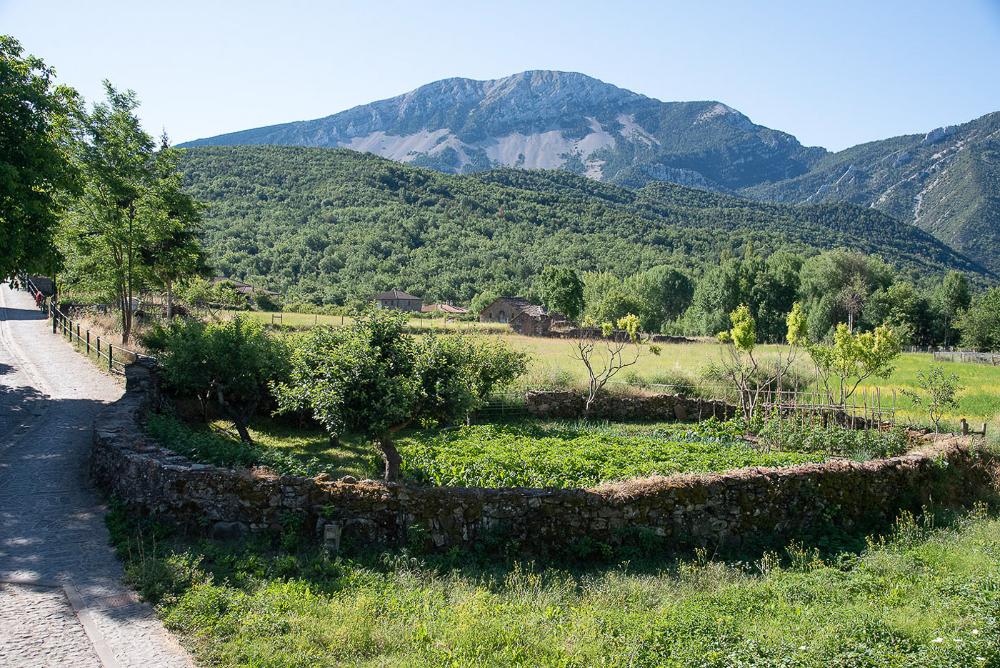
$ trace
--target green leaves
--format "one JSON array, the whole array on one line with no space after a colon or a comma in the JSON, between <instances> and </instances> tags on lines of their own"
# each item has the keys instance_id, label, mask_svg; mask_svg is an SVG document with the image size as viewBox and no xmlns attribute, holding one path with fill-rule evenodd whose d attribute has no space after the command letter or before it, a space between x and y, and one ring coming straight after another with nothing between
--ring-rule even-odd
<instances>
[{"instance_id":1,"label":"green leaves","mask_svg":"<svg viewBox=\"0 0 1000 668\"><path fill-rule=\"evenodd\" d=\"M900 339L894 330L886 326L879 326L873 331L852 333L846 324L840 323L835 330L833 344L811 344L807 349L830 394L838 403L843 404L853 395L860 383L870 377L887 378L894 370L896 360L901 353ZM836 379L836 385L831 387L830 378Z\"/></svg>"},{"instance_id":2,"label":"green leaves","mask_svg":"<svg viewBox=\"0 0 1000 668\"><path fill-rule=\"evenodd\" d=\"M0 280L24 271L51 272L59 261L53 240L66 196L78 191L77 173L72 162L70 146L76 129L77 93L69 87L54 85L54 71L38 58L24 54L21 44L10 36L0 34L0 230Z\"/></svg>"},{"instance_id":3,"label":"green leaves","mask_svg":"<svg viewBox=\"0 0 1000 668\"><path fill-rule=\"evenodd\" d=\"M458 335L430 335L418 338L405 334L406 317L399 312L369 307L357 315L350 326L336 329L325 327L314 328L296 344L293 354L290 380L274 385L280 412L306 410L333 436L349 432L360 433L373 440L384 440L391 433L409 424L445 423L458 421L477 408L493 390L525 372L528 358L522 353L513 351L499 341L482 342Z\"/></svg>"}]
</instances>

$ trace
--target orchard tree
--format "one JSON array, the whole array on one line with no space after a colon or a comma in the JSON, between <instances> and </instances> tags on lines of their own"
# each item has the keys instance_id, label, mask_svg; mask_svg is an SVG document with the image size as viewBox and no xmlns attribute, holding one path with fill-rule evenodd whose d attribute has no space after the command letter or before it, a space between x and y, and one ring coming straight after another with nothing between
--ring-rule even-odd
<instances>
[{"instance_id":1,"label":"orchard tree","mask_svg":"<svg viewBox=\"0 0 1000 668\"><path fill-rule=\"evenodd\" d=\"M76 192L79 186L71 156L78 98L74 89L54 84L55 71L36 57L24 54L21 44L10 36L0 34L0 231L0 280L27 271L52 272L58 263L58 254L53 243L66 193Z\"/></svg>"},{"instance_id":2,"label":"orchard tree","mask_svg":"<svg viewBox=\"0 0 1000 668\"><path fill-rule=\"evenodd\" d=\"M575 341L572 353L573 358L582 362L588 374L588 388L585 400L585 414L589 415L593 402L609 381L623 369L635 365L640 359L642 348L639 336L640 320L633 314L628 314L618 319L616 323L606 322L600 324L602 337L598 340L588 334L597 326L592 320L585 320L579 338ZM659 355L659 347L649 346L650 352Z\"/></svg>"},{"instance_id":3,"label":"orchard tree","mask_svg":"<svg viewBox=\"0 0 1000 668\"><path fill-rule=\"evenodd\" d=\"M936 433L940 433L940 423L948 409L958 408L957 394L964 388L959 384L959 378L956 373L946 374L942 366L933 364L928 369L917 372L917 385L921 393L904 390L903 392L911 398L915 404L924 406Z\"/></svg>"},{"instance_id":4,"label":"orchard tree","mask_svg":"<svg viewBox=\"0 0 1000 668\"><path fill-rule=\"evenodd\" d=\"M742 416L748 422L754 418L761 400L768 391L776 388L780 390L782 377L786 375L794 362L800 347L806 344L806 320L800 304L795 303L786 317L786 336L787 348L775 358L765 360L754 353L758 343L756 322L747 305L741 305L730 314L731 328L719 333L718 338L724 347L724 354L721 361L710 366L707 373L709 377L730 383L738 393Z\"/></svg>"},{"instance_id":5,"label":"orchard tree","mask_svg":"<svg viewBox=\"0 0 1000 668\"><path fill-rule=\"evenodd\" d=\"M402 460L394 442L396 433L410 425L449 423L464 418L484 402L492 392L525 372L528 357L498 342L483 344L459 335L415 337L405 334L406 316L396 311L369 307L357 314L351 326L339 328L315 327L303 338L293 352L290 381L274 384L280 412L308 411L334 439L346 433L360 433L375 443L384 459L386 481L398 481Z\"/></svg>"},{"instance_id":6,"label":"orchard tree","mask_svg":"<svg viewBox=\"0 0 1000 668\"><path fill-rule=\"evenodd\" d=\"M887 379L895 369L895 362L901 353L900 339L891 327L881 325L873 331L852 333L846 324L842 323L836 327L832 344L812 344L807 349L814 363L817 373L825 388L828 396L840 406L845 406L862 382L872 377Z\"/></svg>"},{"instance_id":7,"label":"orchard tree","mask_svg":"<svg viewBox=\"0 0 1000 668\"><path fill-rule=\"evenodd\" d=\"M248 428L250 420L268 396L270 385L287 380L289 351L283 340L269 335L259 322L238 316L228 321L207 324L196 320L176 320L163 327L154 330L144 339L147 346L157 354L167 386L179 395L197 397L206 416L209 406L214 403L225 417L232 421L242 441L252 443Z\"/></svg>"},{"instance_id":8,"label":"orchard tree","mask_svg":"<svg viewBox=\"0 0 1000 668\"><path fill-rule=\"evenodd\" d=\"M584 285L580 278L574 270L564 267L546 267L543 271L540 278L542 299L547 308L563 314L572 321L577 320L584 310Z\"/></svg>"}]
</instances>

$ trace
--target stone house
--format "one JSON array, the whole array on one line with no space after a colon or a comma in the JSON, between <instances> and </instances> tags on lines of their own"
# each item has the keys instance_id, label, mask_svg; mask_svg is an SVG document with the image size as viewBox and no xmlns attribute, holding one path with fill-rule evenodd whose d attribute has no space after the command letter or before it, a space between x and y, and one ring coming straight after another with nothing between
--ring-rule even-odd
<instances>
[{"instance_id":1,"label":"stone house","mask_svg":"<svg viewBox=\"0 0 1000 668\"><path fill-rule=\"evenodd\" d=\"M544 312L543 307L531 304L526 298L517 296L502 296L490 304L481 311L479 317L479 322L500 323L510 323L515 316L522 311L529 308L539 309Z\"/></svg>"},{"instance_id":2,"label":"stone house","mask_svg":"<svg viewBox=\"0 0 1000 668\"><path fill-rule=\"evenodd\" d=\"M392 289L375 295L374 300L383 308L388 308L402 311L415 312L420 312L422 305L422 299L418 297L397 289Z\"/></svg>"}]
</instances>

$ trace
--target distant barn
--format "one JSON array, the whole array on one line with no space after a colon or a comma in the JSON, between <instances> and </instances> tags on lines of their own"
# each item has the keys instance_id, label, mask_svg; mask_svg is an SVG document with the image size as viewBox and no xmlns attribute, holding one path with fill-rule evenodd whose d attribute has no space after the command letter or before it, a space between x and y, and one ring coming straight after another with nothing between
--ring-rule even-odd
<instances>
[{"instance_id":1,"label":"distant barn","mask_svg":"<svg viewBox=\"0 0 1000 668\"><path fill-rule=\"evenodd\" d=\"M414 312L420 312L422 305L422 299L398 289L394 289L375 295L374 299L381 307L403 311Z\"/></svg>"},{"instance_id":2,"label":"distant barn","mask_svg":"<svg viewBox=\"0 0 1000 668\"><path fill-rule=\"evenodd\" d=\"M480 322L504 323L505 324L509 323L514 316L527 309L541 309L542 307L533 305L526 298L518 296L501 296L482 310L479 315Z\"/></svg>"}]
</instances>

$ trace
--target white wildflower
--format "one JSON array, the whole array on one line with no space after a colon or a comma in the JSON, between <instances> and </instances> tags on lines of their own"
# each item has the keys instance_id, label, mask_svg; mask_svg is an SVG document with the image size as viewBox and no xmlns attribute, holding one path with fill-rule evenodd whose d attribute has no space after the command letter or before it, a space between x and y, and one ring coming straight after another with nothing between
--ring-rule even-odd
<instances>
[{"instance_id":1,"label":"white wildflower","mask_svg":"<svg viewBox=\"0 0 1000 668\"><path fill-rule=\"evenodd\" d=\"M936 637L930 642L937 644L943 643L944 639L941 637Z\"/></svg>"}]
</instances>

